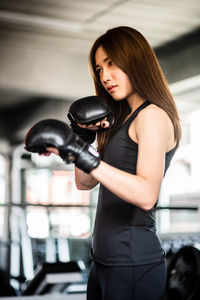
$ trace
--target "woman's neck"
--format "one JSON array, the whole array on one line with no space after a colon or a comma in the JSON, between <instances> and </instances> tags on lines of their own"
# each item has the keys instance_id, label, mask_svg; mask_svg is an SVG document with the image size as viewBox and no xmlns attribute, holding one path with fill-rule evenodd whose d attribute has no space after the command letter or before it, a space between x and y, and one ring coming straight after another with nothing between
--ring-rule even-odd
<instances>
[{"instance_id":1,"label":"woman's neck","mask_svg":"<svg viewBox=\"0 0 200 300\"><path fill-rule=\"evenodd\" d=\"M136 93L135 93L131 95L130 95L127 100L128 103L131 109L131 113L135 111L139 106L145 102L145 99L144 99Z\"/></svg>"}]
</instances>

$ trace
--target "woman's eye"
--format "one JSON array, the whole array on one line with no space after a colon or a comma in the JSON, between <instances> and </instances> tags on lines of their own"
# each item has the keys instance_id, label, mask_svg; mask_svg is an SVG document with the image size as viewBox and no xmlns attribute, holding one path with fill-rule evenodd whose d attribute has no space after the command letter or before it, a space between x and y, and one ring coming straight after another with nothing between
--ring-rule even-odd
<instances>
[{"instance_id":1,"label":"woman's eye","mask_svg":"<svg viewBox=\"0 0 200 300\"><path fill-rule=\"evenodd\" d=\"M108 61L109 66L110 65L113 65L113 62L112 61Z\"/></svg>"},{"instance_id":2,"label":"woman's eye","mask_svg":"<svg viewBox=\"0 0 200 300\"><path fill-rule=\"evenodd\" d=\"M99 73L103 70L100 68L98 68L96 69L97 73Z\"/></svg>"}]
</instances>

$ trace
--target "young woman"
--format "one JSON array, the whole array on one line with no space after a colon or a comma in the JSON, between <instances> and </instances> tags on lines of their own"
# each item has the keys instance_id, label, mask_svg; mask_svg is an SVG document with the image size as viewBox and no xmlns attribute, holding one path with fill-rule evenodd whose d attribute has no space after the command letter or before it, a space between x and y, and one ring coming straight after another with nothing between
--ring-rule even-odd
<instances>
[{"instance_id":1,"label":"young woman","mask_svg":"<svg viewBox=\"0 0 200 300\"><path fill-rule=\"evenodd\" d=\"M166 269L165 254L157 235L154 214L159 195L162 179L179 144L181 133L179 119L175 103L156 57L148 42L137 30L127 27L118 27L109 30L95 41L90 53L90 63L96 94L104 98L111 109L115 119L115 124L110 130L99 132L98 137L98 149L102 159L98 167L88 175L77 168L75 170L75 178L78 189L88 190L100 183L100 189L91 251L92 263L88 283L87 300L160 300L164 292L166 279ZM92 130L101 125L108 126L105 120L93 126L86 127Z\"/></svg>"},{"instance_id":2,"label":"young woman","mask_svg":"<svg viewBox=\"0 0 200 300\"><path fill-rule=\"evenodd\" d=\"M103 98L110 108L115 118L114 126L108 130L99 132L97 138L99 151L101 158L99 165L88 174L75 167L75 180L78 189L85 190L91 189L100 183L100 189L91 249L92 263L88 283L87 300L160 300L165 290L166 274L166 267L165 254L157 234L154 214L158 199L163 177L179 144L181 133L178 114L174 100L170 92L163 74L152 48L142 34L130 27L118 27L109 30L95 41L90 53L90 62L91 70L97 95ZM93 130L101 126L108 127L107 119L94 125L78 125ZM55 151L49 147L48 151Z\"/></svg>"}]
</instances>

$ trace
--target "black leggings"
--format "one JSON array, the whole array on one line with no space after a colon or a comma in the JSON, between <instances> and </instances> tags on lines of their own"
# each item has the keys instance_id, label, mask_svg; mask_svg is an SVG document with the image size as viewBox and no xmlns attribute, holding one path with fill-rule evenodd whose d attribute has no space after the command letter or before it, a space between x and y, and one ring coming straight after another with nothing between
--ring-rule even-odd
<instances>
[{"instance_id":1,"label":"black leggings","mask_svg":"<svg viewBox=\"0 0 200 300\"><path fill-rule=\"evenodd\" d=\"M92 263L88 280L87 295L87 300L160 300L162 297L165 289L166 279L166 262L162 261L157 263L145 265L136 266L114 267L105 266L95 262Z\"/></svg>"}]
</instances>

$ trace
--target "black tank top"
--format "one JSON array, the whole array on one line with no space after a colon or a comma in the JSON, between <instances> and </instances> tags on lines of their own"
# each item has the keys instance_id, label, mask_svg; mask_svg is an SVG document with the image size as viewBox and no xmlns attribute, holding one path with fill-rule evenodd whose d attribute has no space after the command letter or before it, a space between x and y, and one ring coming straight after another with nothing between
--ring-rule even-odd
<instances>
[{"instance_id":1,"label":"black tank top","mask_svg":"<svg viewBox=\"0 0 200 300\"><path fill-rule=\"evenodd\" d=\"M93 234L91 254L92 259L102 264L113 266L122 266L148 264L160 261L164 258L165 254L162 248L160 240L156 232L155 220L154 215L156 204L153 209L146 211L132 204L126 202L111 192L102 185L100 185L99 196L97 207L96 216ZM140 111L150 104L149 100L145 102L137 108L131 116L116 132L109 141L105 150L103 160L107 163L115 167L132 174L136 174L136 167L138 151L138 144L131 139L128 134L129 127ZM165 172L166 172L177 147L166 153L165 160Z\"/></svg>"}]
</instances>

